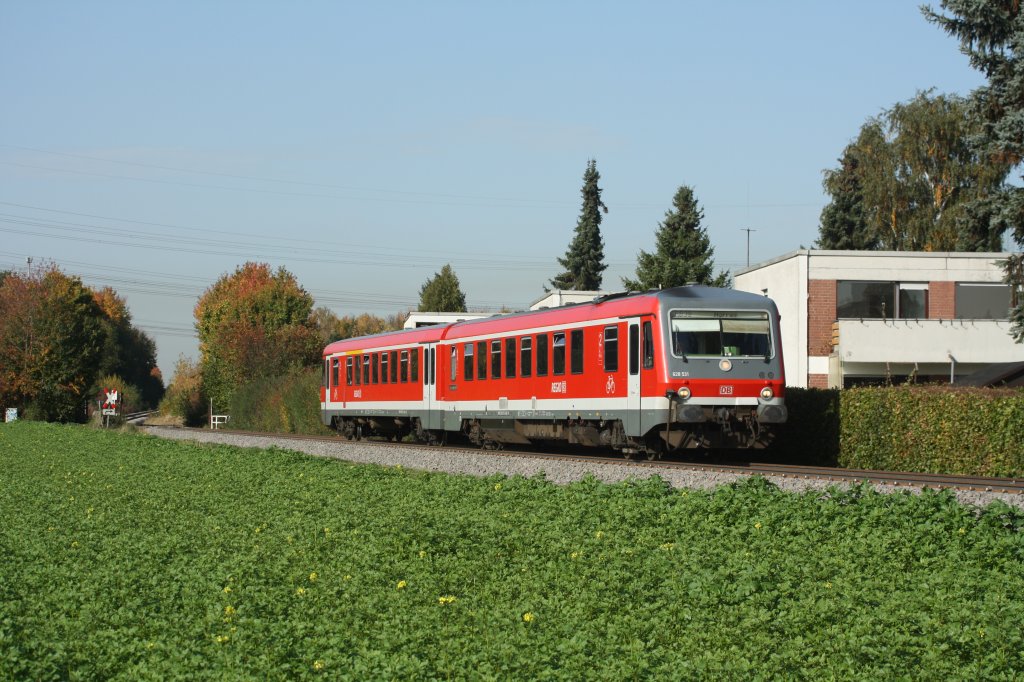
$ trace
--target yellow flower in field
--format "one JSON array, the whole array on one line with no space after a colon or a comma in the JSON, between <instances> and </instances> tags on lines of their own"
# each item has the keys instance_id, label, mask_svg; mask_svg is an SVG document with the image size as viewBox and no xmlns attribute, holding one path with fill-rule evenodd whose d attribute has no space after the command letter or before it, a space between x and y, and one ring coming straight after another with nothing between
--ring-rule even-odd
<instances>
[{"instance_id":1,"label":"yellow flower in field","mask_svg":"<svg viewBox=\"0 0 1024 682\"><path fill-rule=\"evenodd\" d=\"M500 483L496 483L494 486L494 490L496 491L500 491L502 488L502 484Z\"/></svg>"},{"instance_id":2,"label":"yellow flower in field","mask_svg":"<svg viewBox=\"0 0 1024 682\"><path fill-rule=\"evenodd\" d=\"M762 524L760 522L756 522L754 526L755 528L755 529L759 530L762 528Z\"/></svg>"},{"instance_id":3,"label":"yellow flower in field","mask_svg":"<svg viewBox=\"0 0 1024 682\"><path fill-rule=\"evenodd\" d=\"M226 635L219 635L215 637L215 641L219 644L223 644L228 642L230 638Z\"/></svg>"},{"instance_id":4,"label":"yellow flower in field","mask_svg":"<svg viewBox=\"0 0 1024 682\"><path fill-rule=\"evenodd\" d=\"M531 612L527 612L523 614L522 618L524 622L528 623L533 622L534 618L534 614Z\"/></svg>"},{"instance_id":5,"label":"yellow flower in field","mask_svg":"<svg viewBox=\"0 0 1024 682\"><path fill-rule=\"evenodd\" d=\"M575 560L579 558L581 552L575 551L570 554L571 559Z\"/></svg>"},{"instance_id":6,"label":"yellow flower in field","mask_svg":"<svg viewBox=\"0 0 1024 682\"><path fill-rule=\"evenodd\" d=\"M323 670L325 666L325 661L318 659L314 661L312 666L315 671Z\"/></svg>"},{"instance_id":7,"label":"yellow flower in field","mask_svg":"<svg viewBox=\"0 0 1024 682\"><path fill-rule=\"evenodd\" d=\"M825 584L825 588L827 589L831 589L832 587L832 583L827 581Z\"/></svg>"},{"instance_id":8,"label":"yellow flower in field","mask_svg":"<svg viewBox=\"0 0 1024 682\"><path fill-rule=\"evenodd\" d=\"M331 529L328 527L324 527L323 531L324 531L325 536L329 536L331 532Z\"/></svg>"},{"instance_id":9,"label":"yellow flower in field","mask_svg":"<svg viewBox=\"0 0 1024 682\"><path fill-rule=\"evenodd\" d=\"M456 601L456 597L451 595L443 595L445 596L440 596L438 600L440 605L445 605L453 603Z\"/></svg>"},{"instance_id":10,"label":"yellow flower in field","mask_svg":"<svg viewBox=\"0 0 1024 682\"><path fill-rule=\"evenodd\" d=\"M396 586L396 589L401 590L407 587L407 582L404 580L399 580Z\"/></svg>"},{"instance_id":11,"label":"yellow flower in field","mask_svg":"<svg viewBox=\"0 0 1024 682\"><path fill-rule=\"evenodd\" d=\"M958 532L962 535L966 533L966 529L961 527Z\"/></svg>"},{"instance_id":12,"label":"yellow flower in field","mask_svg":"<svg viewBox=\"0 0 1024 682\"><path fill-rule=\"evenodd\" d=\"M225 617L230 618L237 612L234 607L230 605L225 607L224 612Z\"/></svg>"},{"instance_id":13,"label":"yellow flower in field","mask_svg":"<svg viewBox=\"0 0 1024 682\"><path fill-rule=\"evenodd\" d=\"M395 466L396 471L397 470L402 470L402 468L403 468L401 464L399 464Z\"/></svg>"},{"instance_id":14,"label":"yellow flower in field","mask_svg":"<svg viewBox=\"0 0 1024 682\"><path fill-rule=\"evenodd\" d=\"M229 594L232 590L233 589L229 586L225 586L222 591L224 592L222 593Z\"/></svg>"},{"instance_id":15,"label":"yellow flower in field","mask_svg":"<svg viewBox=\"0 0 1024 682\"><path fill-rule=\"evenodd\" d=\"M421 559L426 557L426 551L422 550L418 553L419 558L421 558Z\"/></svg>"},{"instance_id":16,"label":"yellow flower in field","mask_svg":"<svg viewBox=\"0 0 1024 682\"><path fill-rule=\"evenodd\" d=\"M74 541L71 543L71 547L73 548L77 548L79 545L80 544L76 541Z\"/></svg>"},{"instance_id":17,"label":"yellow flower in field","mask_svg":"<svg viewBox=\"0 0 1024 682\"><path fill-rule=\"evenodd\" d=\"M598 539L602 539L604 536L604 532L602 531L598 531L595 533L595 537Z\"/></svg>"},{"instance_id":18,"label":"yellow flower in field","mask_svg":"<svg viewBox=\"0 0 1024 682\"><path fill-rule=\"evenodd\" d=\"M350 575L345 575L343 578L344 581L350 581L352 578L352 576Z\"/></svg>"},{"instance_id":19,"label":"yellow flower in field","mask_svg":"<svg viewBox=\"0 0 1024 682\"><path fill-rule=\"evenodd\" d=\"M671 551L674 547L674 543L668 542L661 544L660 549L661 549L665 551Z\"/></svg>"},{"instance_id":20,"label":"yellow flower in field","mask_svg":"<svg viewBox=\"0 0 1024 682\"><path fill-rule=\"evenodd\" d=\"M304 595L306 592L305 588L301 587L300 587L296 590L295 594L300 597Z\"/></svg>"},{"instance_id":21,"label":"yellow flower in field","mask_svg":"<svg viewBox=\"0 0 1024 682\"><path fill-rule=\"evenodd\" d=\"M318 574L314 571L309 574L309 581L312 582L316 582L318 578Z\"/></svg>"}]
</instances>

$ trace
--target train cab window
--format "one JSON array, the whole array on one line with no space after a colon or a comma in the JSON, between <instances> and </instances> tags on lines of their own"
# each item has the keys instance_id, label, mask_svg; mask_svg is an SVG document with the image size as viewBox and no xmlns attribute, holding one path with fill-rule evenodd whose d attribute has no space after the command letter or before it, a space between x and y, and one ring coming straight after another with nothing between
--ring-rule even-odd
<instances>
[{"instance_id":1,"label":"train cab window","mask_svg":"<svg viewBox=\"0 0 1024 682\"><path fill-rule=\"evenodd\" d=\"M389 352L382 352L380 358L380 377L381 383L388 383L389 377Z\"/></svg>"},{"instance_id":2,"label":"train cab window","mask_svg":"<svg viewBox=\"0 0 1024 682\"><path fill-rule=\"evenodd\" d=\"M398 383L398 351L390 351L390 383Z\"/></svg>"},{"instance_id":3,"label":"train cab window","mask_svg":"<svg viewBox=\"0 0 1024 682\"><path fill-rule=\"evenodd\" d=\"M493 340L491 343L491 374L492 378L497 379L501 378L501 358L502 352L501 348L502 344L501 340Z\"/></svg>"},{"instance_id":4,"label":"train cab window","mask_svg":"<svg viewBox=\"0 0 1024 682\"><path fill-rule=\"evenodd\" d=\"M508 338L505 342L505 374L507 378L514 378L516 375L516 338Z\"/></svg>"},{"instance_id":5,"label":"train cab window","mask_svg":"<svg viewBox=\"0 0 1024 682\"><path fill-rule=\"evenodd\" d=\"M681 311L671 312L672 354L678 357L703 356L735 356L770 357L771 351L769 318L767 311L709 311L705 310Z\"/></svg>"},{"instance_id":6,"label":"train cab window","mask_svg":"<svg viewBox=\"0 0 1024 682\"><path fill-rule=\"evenodd\" d=\"M379 354L373 352L372 357L372 379L371 383L375 385L379 383L379 374L378 370L379 362Z\"/></svg>"},{"instance_id":7,"label":"train cab window","mask_svg":"<svg viewBox=\"0 0 1024 682\"><path fill-rule=\"evenodd\" d=\"M346 357L346 385L351 386L353 382L353 357Z\"/></svg>"},{"instance_id":8,"label":"train cab window","mask_svg":"<svg viewBox=\"0 0 1024 682\"><path fill-rule=\"evenodd\" d=\"M362 355L362 383L368 386L371 382L370 371L371 359L369 355Z\"/></svg>"},{"instance_id":9,"label":"train cab window","mask_svg":"<svg viewBox=\"0 0 1024 682\"><path fill-rule=\"evenodd\" d=\"M609 326L604 328L603 340L604 372L617 372L619 367L618 346L618 330L617 326Z\"/></svg>"},{"instance_id":10,"label":"train cab window","mask_svg":"<svg viewBox=\"0 0 1024 682\"><path fill-rule=\"evenodd\" d=\"M400 380L403 383L407 383L409 379L409 350L403 350L400 354L401 359Z\"/></svg>"},{"instance_id":11,"label":"train cab window","mask_svg":"<svg viewBox=\"0 0 1024 682\"><path fill-rule=\"evenodd\" d=\"M565 372L565 332L557 332L553 334L552 347L552 369L554 375L563 375Z\"/></svg>"},{"instance_id":12,"label":"train cab window","mask_svg":"<svg viewBox=\"0 0 1024 682\"><path fill-rule=\"evenodd\" d=\"M419 378L418 367L418 362L420 354L420 348L416 347L410 353L410 377L409 381L414 382L418 382Z\"/></svg>"},{"instance_id":13,"label":"train cab window","mask_svg":"<svg viewBox=\"0 0 1024 682\"><path fill-rule=\"evenodd\" d=\"M652 324L650 320L643 323L643 369L649 369L654 367L654 345L653 341Z\"/></svg>"},{"instance_id":14,"label":"train cab window","mask_svg":"<svg viewBox=\"0 0 1024 682\"><path fill-rule=\"evenodd\" d=\"M536 336L536 376L541 377L547 376L548 372L548 354L549 340L547 334L542 334Z\"/></svg>"},{"instance_id":15,"label":"train cab window","mask_svg":"<svg viewBox=\"0 0 1024 682\"><path fill-rule=\"evenodd\" d=\"M332 358L332 367L331 386L336 388L339 384L340 374L340 363L339 358Z\"/></svg>"},{"instance_id":16,"label":"train cab window","mask_svg":"<svg viewBox=\"0 0 1024 682\"><path fill-rule=\"evenodd\" d=\"M530 377L532 372L532 337L523 337L520 341L520 373L522 377Z\"/></svg>"},{"instance_id":17,"label":"train cab window","mask_svg":"<svg viewBox=\"0 0 1024 682\"><path fill-rule=\"evenodd\" d=\"M583 330L574 330L570 332L570 370L572 374L581 374L584 370L584 335Z\"/></svg>"},{"instance_id":18,"label":"train cab window","mask_svg":"<svg viewBox=\"0 0 1024 682\"><path fill-rule=\"evenodd\" d=\"M467 343L464 347L464 380L468 381L472 381L474 377L474 343ZM454 359L454 346L453 348L453 361Z\"/></svg>"},{"instance_id":19,"label":"train cab window","mask_svg":"<svg viewBox=\"0 0 1024 682\"><path fill-rule=\"evenodd\" d=\"M485 341L477 342L477 364L478 376L480 380L485 380L487 377L487 344Z\"/></svg>"}]
</instances>

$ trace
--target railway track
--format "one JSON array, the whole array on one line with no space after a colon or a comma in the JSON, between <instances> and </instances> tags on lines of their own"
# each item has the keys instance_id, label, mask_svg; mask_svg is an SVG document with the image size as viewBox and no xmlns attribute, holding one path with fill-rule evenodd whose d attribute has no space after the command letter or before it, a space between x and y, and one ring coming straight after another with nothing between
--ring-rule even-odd
<instances>
[{"instance_id":1,"label":"railway track","mask_svg":"<svg viewBox=\"0 0 1024 682\"><path fill-rule=\"evenodd\" d=\"M624 466L640 469L669 469L686 471L740 475L761 475L766 477L794 480L809 480L849 484L866 482L897 487L942 489L1020 495L1024 495L1024 479L979 477L806 466L731 460L726 462L669 459L653 460L636 460L575 452L546 452L538 450L482 450L478 447L451 444L442 446L446 451L477 456L510 457ZM260 437L289 440L344 444L351 446L400 448L436 451L438 446L371 440L350 441L334 436L321 436L260 432L226 429L183 429L203 433L214 433L230 436Z\"/></svg>"}]
</instances>

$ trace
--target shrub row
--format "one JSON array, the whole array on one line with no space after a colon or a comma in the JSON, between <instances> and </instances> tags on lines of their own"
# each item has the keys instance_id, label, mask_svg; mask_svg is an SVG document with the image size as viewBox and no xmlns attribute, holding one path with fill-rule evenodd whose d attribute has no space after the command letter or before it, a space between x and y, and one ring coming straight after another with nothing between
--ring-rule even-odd
<instances>
[{"instance_id":1,"label":"shrub row","mask_svg":"<svg viewBox=\"0 0 1024 682\"><path fill-rule=\"evenodd\" d=\"M1019 390L914 386L858 388L842 390L786 389L790 420L779 436L772 451L776 458L796 463L836 464L842 467L988 476L1024 476L1024 391Z\"/></svg>"},{"instance_id":2,"label":"shrub row","mask_svg":"<svg viewBox=\"0 0 1024 682\"><path fill-rule=\"evenodd\" d=\"M280 376L261 378L243 385L234 394L229 407L232 428L274 432L319 434L330 432L321 424L320 405L318 398L321 382L321 370L318 366L293 371Z\"/></svg>"}]
</instances>

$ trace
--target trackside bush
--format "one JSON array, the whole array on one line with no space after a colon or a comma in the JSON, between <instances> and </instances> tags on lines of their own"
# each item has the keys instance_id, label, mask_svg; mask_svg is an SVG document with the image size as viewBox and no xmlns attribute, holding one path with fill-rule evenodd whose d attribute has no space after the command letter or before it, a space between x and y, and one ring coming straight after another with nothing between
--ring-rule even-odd
<instances>
[{"instance_id":1,"label":"trackside bush","mask_svg":"<svg viewBox=\"0 0 1024 682\"><path fill-rule=\"evenodd\" d=\"M1024 390L934 387L901 387L897 388L858 388L843 391L841 397L840 465L845 467L988 476L1018 476L1024 474Z\"/></svg>"},{"instance_id":2,"label":"trackside bush","mask_svg":"<svg viewBox=\"0 0 1024 682\"><path fill-rule=\"evenodd\" d=\"M242 385L234 392L229 409L232 428L271 432L321 434L331 432L321 424L319 396L321 381L321 370L319 366L291 371L281 376L260 378Z\"/></svg>"},{"instance_id":3,"label":"trackside bush","mask_svg":"<svg viewBox=\"0 0 1024 682\"><path fill-rule=\"evenodd\" d=\"M799 388L787 387L785 397L788 413L788 421L778 429L775 440L765 454L775 460L795 464L826 466L835 466L839 460L840 444L840 391L835 389Z\"/></svg>"}]
</instances>

